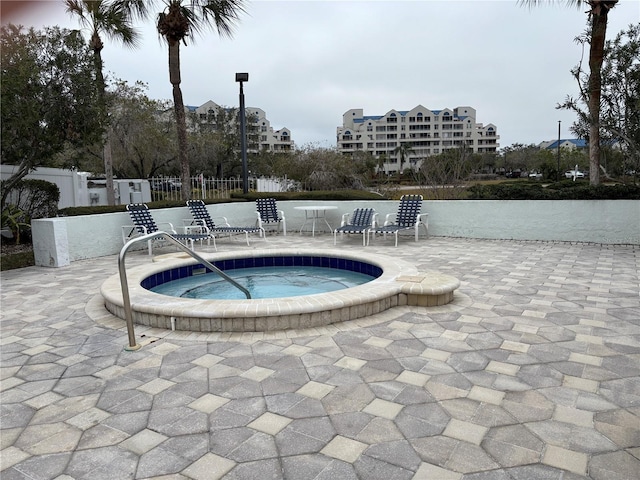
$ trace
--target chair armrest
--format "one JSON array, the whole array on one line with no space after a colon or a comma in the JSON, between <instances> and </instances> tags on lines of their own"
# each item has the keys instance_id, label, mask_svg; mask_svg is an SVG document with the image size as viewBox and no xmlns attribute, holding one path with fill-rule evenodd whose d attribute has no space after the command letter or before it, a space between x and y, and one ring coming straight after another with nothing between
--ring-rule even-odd
<instances>
[{"instance_id":1,"label":"chair armrest","mask_svg":"<svg viewBox=\"0 0 640 480\"><path fill-rule=\"evenodd\" d=\"M390 213L385 216L384 226L395 223L391 220L395 218L396 214L397 213Z\"/></svg>"},{"instance_id":2,"label":"chair armrest","mask_svg":"<svg viewBox=\"0 0 640 480\"><path fill-rule=\"evenodd\" d=\"M231 227L231 226L228 222L227 217L222 216L220 217L213 217L212 220L214 220L214 224L227 227ZM222 219L222 222L216 222L217 219Z\"/></svg>"},{"instance_id":3,"label":"chair armrest","mask_svg":"<svg viewBox=\"0 0 640 480\"><path fill-rule=\"evenodd\" d=\"M378 216L379 214L377 212L373 214L372 219L371 228L375 228L378 223Z\"/></svg>"},{"instance_id":4,"label":"chair armrest","mask_svg":"<svg viewBox=\"0 0 640 480\"><path fill-rule=\"evenodd\" d=\"M347 225L349 219L350 213L344 213L342 216L341 221L340 227Z\"/></svg>"},{"instance_id":5,"label":"chair armrest","mask_svg":"<svg viewBox=\"0 0 640 480\"><path fill-rule=\"evenodd\" d=\"M121 228L121 232L122 236L123 244L126 244L128 240L129 240L139 235L137 228L139 228L135 225L130 224L132 225L123 225ZM141 227L144 229L146 234L146 227Z\"/></svg>"},{"instance_id":6,"label":"chair armrest","mask_svg":"<svg viewBox=\"0 0 640 480\"><path fill-rule=\"evenodd\" d=\"M158 223L157 224L159 229L162 230L164 230L159 226L164 225L168 225L169 227L169 232L175 234L177 233L174 228L173 224L169 222L160 222ZM145 230L146 232L146 229Z\"/></svg>"}]
</instances>

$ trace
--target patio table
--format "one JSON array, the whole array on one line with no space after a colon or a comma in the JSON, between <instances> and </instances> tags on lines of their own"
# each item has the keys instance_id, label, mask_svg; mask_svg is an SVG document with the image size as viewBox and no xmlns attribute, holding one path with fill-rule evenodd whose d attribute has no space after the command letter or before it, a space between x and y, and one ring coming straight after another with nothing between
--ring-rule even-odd
<instances>
[{"instance_id":1,"label":"patio table","mask_svg":"<svg viewBox=\"0 0 640 480\"><path fill-rule=\"evenodd\" d=\"M305 211L305 220L300 229L300 233L302 234L309 220L311 220L311 228L312 236L315 236L316 222L321 219L326 224L329 229L329 232L333 231L333 229L326 219L326 210L334 210L338 208L337 206L323 205L313 205L311 206L298 206L293 209L300 210Z\"/></svg>"}]
</instances>

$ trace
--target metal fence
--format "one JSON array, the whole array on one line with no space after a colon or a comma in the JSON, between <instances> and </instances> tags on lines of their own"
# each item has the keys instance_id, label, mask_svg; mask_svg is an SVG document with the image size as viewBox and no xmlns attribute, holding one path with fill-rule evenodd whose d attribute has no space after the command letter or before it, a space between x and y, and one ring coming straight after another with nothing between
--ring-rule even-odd
<instances>
[{"instance_id":1,"label":"metal fence","mask_svg":"<svg viewBox=\"0 0 640 480\"><path fill-rule=\"evenodd\" d=\"M191 198L196 199L208 200L217 199L226 199L230 198L232 192L243 192L243 181L241 177L224 179L210 178L206 178L202 176L191 177L189 188L191 189ZM176 177L154 177L149 179L151 190L152 201L171 200L181 200L181 192L184 187L180 179ZM255 179L249 179L248 190L255 190L256 184Z\"/></svg>"}]
</instances>

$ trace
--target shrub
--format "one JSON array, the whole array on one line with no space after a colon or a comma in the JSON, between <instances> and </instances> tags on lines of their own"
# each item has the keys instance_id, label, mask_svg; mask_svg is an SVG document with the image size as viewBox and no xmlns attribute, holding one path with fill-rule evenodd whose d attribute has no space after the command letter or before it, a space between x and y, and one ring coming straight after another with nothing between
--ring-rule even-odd
<instances>
[{"instance_id":1,"label":"shrub","mask_svg":"<svg viewBox=\"0 0 640 480\"><path fill-rule=\"evenodd\" d=\"M32 179L23 179L12 189L8 196L9 202L14 205L19 209L26 213L29 219L33 219L53 217L57 215L60 192L56 184L44 180Z\"/></svg>"},{"instance_id":2,"label":"shrub","mask_svg":"<svg viewBox=\"0 0 640 480\"><path fill-rule=\"evenodd\" d=\"M34 252L31 250L27 251L10 254L2 254L0 264L0 270L3 271L26 267L35 265Z\"/></svg>"},{"instance_id":3,"label":"shrub","mask_svg":"<svg viewBox=\"0 0 640 480\"><path fill-rule=\"evenodd\" d=\"M640 186L620 184L591 186L588 182L575 182L567 180L554 183L544 187L538 184L526 183L519 183L515 184L505 183L486 185L475 184L469 188L469 199L514 200L568 200L625 199L640 199Z\"/></svg>"},{"instance_id":4,"label":"shrub","mask_svg":"<svg viewBox=\"0 0 640 480\"><path fill-rule=\"evenodd\" d=\"M19 244L30 232L30 222L27 214L16 206L12 204L10 204L5 207L1 213L0 227L4 230L10 230L12 236L15 244Z\"/></svg>"},{"instance_id":5,"label":"shrub","mask_svg":"<svg viewBox=\"0 0 640 480\"><path fill-rule=\"evenodd\" d=\"M232 194L232 198L254 201L259 198L273 198L284 201L289 200L307 200L330 201L370 200L382 200L386 198L376 193L363 190L333 190L331 191L314 191L292 192L250 192L246 194L239 193Z\"/></svg>"}]
</instances>

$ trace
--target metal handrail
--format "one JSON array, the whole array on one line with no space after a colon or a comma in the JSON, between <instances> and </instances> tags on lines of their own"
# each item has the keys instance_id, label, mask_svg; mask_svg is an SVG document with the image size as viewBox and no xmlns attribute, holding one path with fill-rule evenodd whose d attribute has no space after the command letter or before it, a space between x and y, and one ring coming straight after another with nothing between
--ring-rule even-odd
<instances>
[{"instance_id":1,"label":"metal handrail","mask_svg":"<svg viewBox=\"0 0 640 480\"><path fill-rule=\"evenodd\" d=\"M247 299L251 299L251 295L249 291L226 274L221 270L181 243L170 234L162 231L158 231L137 237L130 240L124 245L119 254L118 263L125 315L129 344L124 350L137 350L142 347L136 343L128 284L126 273L125 262L126 254L130 247L138 242L149 241L155 238L163 237L171 243L201 263L210 270L218 274L224 279L242 291L245 295Z\"/></svg>"}]
</instances>

